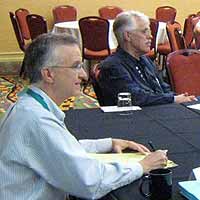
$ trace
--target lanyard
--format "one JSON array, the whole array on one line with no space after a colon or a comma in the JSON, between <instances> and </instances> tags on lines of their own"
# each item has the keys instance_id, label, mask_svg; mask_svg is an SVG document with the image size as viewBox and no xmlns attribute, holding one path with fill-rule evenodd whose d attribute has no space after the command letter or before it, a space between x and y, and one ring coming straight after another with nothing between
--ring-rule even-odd
<instances>
[{"instance_id":1,"label":"lanyard","mask_svg":"<svg viewBox=\"0 0 200 200\"><path fill-rule=\"evenodd\" d=\"M38 94L29 88L28 88L26 92L26 93L32 97L37 101L46 109L49 111L50 111L47 104L46 103L41 95Z\"/></svg>"}]
</instances>

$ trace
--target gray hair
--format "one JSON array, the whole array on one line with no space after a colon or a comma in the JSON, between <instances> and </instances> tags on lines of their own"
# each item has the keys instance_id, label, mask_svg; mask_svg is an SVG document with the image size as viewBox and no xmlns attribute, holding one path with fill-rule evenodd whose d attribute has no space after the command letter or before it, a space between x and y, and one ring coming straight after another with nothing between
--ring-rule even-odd
<instances>
[{"instance_id":1,"label":"gray hair","mask_svg":"<svg viewBox=\"0 0 200 200\"><path fill-rule=\"evenodd\" d=\"M114 22L113 26L113 30L119 45L122 46L123 46L124 36L124 32L126 31L130 31L139 28L137 22L139 20L145 21L145 22L149 23L149 17L144 14L140 12L136 11L127 11L123 12L120 12L122 13L118 14Z\"/></svg>"},{"instance_id":2,"label":"gray hair","mask_svg":"<svg viewBox=\"0 0 200 200\"><path fill-rule=\"evenodd\" d=\"M41 70L43 67L52 66L57 66L62 65L64 61L62 60L56 52L56 48L60 46L67 45L71 46L74 45L79 45L78 41L73 37L69 35L64 34L60 34L48 33L47 34L43 34L39 36L34 40L32 42L28 47L25 52L24 60L23 63L25 71L25 73L30 80L30 83L36 83L41 80L42 80Z\"/></svg>"}]
</instances>

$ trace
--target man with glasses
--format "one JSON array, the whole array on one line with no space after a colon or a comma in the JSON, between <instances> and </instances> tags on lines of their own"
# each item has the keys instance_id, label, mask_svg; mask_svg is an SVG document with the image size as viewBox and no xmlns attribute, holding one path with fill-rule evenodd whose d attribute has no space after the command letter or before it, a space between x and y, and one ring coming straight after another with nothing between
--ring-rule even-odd
<instances>
[{"instance_id":1,"label":"man with glasses","mask_svg":"<svg viewBox=\"0 0 200 200\"><path fill-rule=\"evenodd\" d=\"M117 105L117 94L121 92L128 92L132 94L132 102L136 105L142 106L149 105L163 104L175 102L179 103L191 101L196 99L193 95L189 96L187 92L176 96L170 89L169 85L163 82L163 80L159 77L154 64L145 54L150 51L151 41L152 37L148 17L142 13L135 11L127 11L119 14L115 20L113 25L113 29L119 45L116 52L107 58L101 63L99 76L97 82L101 94L98 98L101 105Z\"/></svg>"},{"instance_id":2,"label":"man with glasses","mask_svg":"<svg viewBox=\"0 0 200 200\"><path fill-rule=\"evenodd\" d=\"M0 200L25 200L29 199L36 200L64 200L68 194L88 199L94 199L102 197L112 190L127 184L139 178L145 173L152 169L164 167L167 161L166 152L161 150L152 153L144 146L135 142L131 141L116 139L83 140L77 141L75 137L69 132L64 122L65 114L60 110L59 105L67 98L71 96L76 96L80 94L80 83L88 78L82 67L80 50L76 39L65 34L54 34L48 33L40 36L30 44L25 53L24 64L26 71L31 83L31 85L15 104L10 107L1 122L0 129ZM107 164L98 161L88 156L87 152L107 152L111 151L120 152L126 148L130 148L143 153L150 153L143 160L137 163L131 163L123 164L119 162Z\"/></svg>"}]
</instances>

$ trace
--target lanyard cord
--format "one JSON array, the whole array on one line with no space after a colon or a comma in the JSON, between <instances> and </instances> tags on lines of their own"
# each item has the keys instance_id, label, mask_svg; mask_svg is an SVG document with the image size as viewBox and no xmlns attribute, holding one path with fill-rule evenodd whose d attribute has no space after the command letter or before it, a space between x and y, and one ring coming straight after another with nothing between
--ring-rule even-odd
<instances>
[{"instance_id":1,"label":"lanyard cord","mask_svg":"<svg viewBox=\"0 0 200 200\"><path fill-rule=\"evenodd\" d=\"M37 101L46 109L49 111L50 111L47 104L46 103L41 95L38 94L29 88L28 88L26 92L26 93L32 97Z\"/></svg>"}]
</instances>

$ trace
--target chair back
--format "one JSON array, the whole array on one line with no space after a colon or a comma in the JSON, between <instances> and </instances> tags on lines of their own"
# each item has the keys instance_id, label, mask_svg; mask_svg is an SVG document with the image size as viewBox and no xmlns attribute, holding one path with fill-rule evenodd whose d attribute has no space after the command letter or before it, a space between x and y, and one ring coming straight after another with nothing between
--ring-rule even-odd
<instances>
[{"instance_id":1,"label":"chair back","mask_svg":"<svg viewBox=\"0 0 200 200\"><path fill-rule=\"evenodd\" d=\"M22 34L19 28L19 25L17 21L16 17L13 12L9 12L9 14L12 24L15 34L17 41L19 46L22 51L25 51L25 44L24 40L22 36Z\"/></svg>"},{"instance_id":2,"label":"chair back","mask_svg":"<svg viewBox=\"0 0 200 200\"><path fill-rule=\"evenodd\" d=\"M156 47L156 39L158 28L159 22L155 19L151 18L149 19L150 21L150 26L152 38L151 43L151 49Z\"/></svg>"},{"instance_id":3,"label":"chair back","mask_svg":"<svg viewBox=\"0 0 200 200\"><path fill-rule=\"evenodd\" d=\"M183 31L183 35L185 39L186 45L189 49L190 48L192 47L193 37L193 26L192 19L196 17L196 14L192 14L190 15L185 19Z\"/></svg>"},{"instance_id":4,"label":"chair back","mask_svg":"<svg viewBox=\"0 0 200 200\"><path fill-rule=\"evenodd\" d=\"M17 19L19 26L19 27L21 30L22 35L25 40L29 40L30 38L30 34L26 19L26 17L29 13L30 14L28 10L23 8L20 8L15 11L15 15Z\"/></svg>"},{"instance_id":5,"label":"chair back","mask_svg":"<svg viewBox=\"0 0 200 200\"><path fill-rule=\"evenodd\" d=\"M200 49L200 16L193 18L192 23L193 21L194 28L193 32L195 41L195 47L196 49Z\"/></svg>"},{"instance_id":6,"label":"chair back","mask_svg":"<svg viewBox=\"0 0 200 200\"><path fill-rule=\"evenodd\" d=\"M155 60L156 56L156 39L158 27L158 21L152 18L148 19L150 20L150 25L151 33L152 37L150 50L146 55L152 59L153 60Z\"/></svg>"},{"instance_id":7,"label":"chair back","mask_svg":"<svg viewBox=\"0 0 200 200\"><path fill-rule=\"evenodd\" d=\"M123 10L123 9L119 7L115 6L105 6L100 8L99 7L98 13L99 11L99 16L105 19L115 19L118 14L124 11Z\"/></svg>"},{"instance_id":8,"label":"chair back","mask_svg":"<svg viewBox=\"0 0 200 200\"><path fill-rule=\"evenodd\" d=\"M77 19L77 9L75 7L68 5L62 5L58 6L54 8L53 7L52 13L53 11L54 23L56 23L70 21L76 21Z\"/></svg>"},{"instance_id":9,"label":"chair back","mask_svg":"<svg viewBox=\"0 0 200 200\"><path fill-rule=\"evenodd\" d=\"M176 12L177 12L175 8L170 6L160 6L162 7L158 7L156 10L156 19L159 21L173 24L175 21L176 16Z\"/></svg>"},{"instance_id":10,"label":"chair back","mask_svg":"<svg viewBox=\"0 0 200 200\"><path fill-rule=\"evenodd\" d=\"M172 88L172 90L178 94L180 94L186 92L198 96L200 95L200 75L199 77L200 71L200 53L198 50L190 49L183 49L185 50L180 50L170 53L167 58L167 68Z\"/></svg>"},{"instance_id":11,"label":"chair back","mask_svg":"<svg viewBox=\"0 0 200 200\"><path fill-rule=\"evenodd\" d=\"M105 19L99 17L93 16L90 16L82 18L79 21L79 26L81 34L82 40L82 53L83 59L90 59L99 60L103 59L109 55L110 55L110 51L108 38L109 30L109 22Z\"/></svg>"},{"instance_id":12,"label":"chair back","mask_svg":"<svg viewBox=\"0 0 200 200\"><path fill-rule=\"evenodd\" d=\"M186 47L185 41L181 31L181 27L179 26L175 23L173 24L167 24L166 29L167 27L167 34L168 36L171 49L172 52L180 49L185 49Z\"/></svg>"},{"instance_id":13,"label":"chair back","mask_svg":"<svg viewBox=\"0 0 200 200\"><path fill-rule=\"evenodd\" d=\"M39 35L45 33L47 33L47 22L45 18L39 15L34 14L30 14L29 16L28 14L26 18L30 34L32 40L36 38Z\"/></svg>"}]
</instances>

